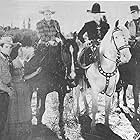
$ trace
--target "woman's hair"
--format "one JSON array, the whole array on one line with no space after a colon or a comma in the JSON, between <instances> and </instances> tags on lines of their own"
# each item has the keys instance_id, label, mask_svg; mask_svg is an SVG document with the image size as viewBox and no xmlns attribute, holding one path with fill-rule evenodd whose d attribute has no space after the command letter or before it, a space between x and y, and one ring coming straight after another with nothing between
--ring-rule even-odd
<instances>
[{"instance_id":1,"label":"woman's hair","mask_svg":"<svg viewBox=\"0 0 140 140\"><path fill-rule=\"evenodd\" d=\"M26 36L25 35L21 41L23 47L30 46L32 46L32 42L33 44L31 36L27 36L29 35Z\"/></svg>"}]
</instances>

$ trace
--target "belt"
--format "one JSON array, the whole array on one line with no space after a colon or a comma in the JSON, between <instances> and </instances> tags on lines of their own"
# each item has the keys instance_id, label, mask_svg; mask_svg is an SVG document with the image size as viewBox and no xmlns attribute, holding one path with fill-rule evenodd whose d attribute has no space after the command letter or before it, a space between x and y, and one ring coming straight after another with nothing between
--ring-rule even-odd
<instances>
[{"instance_id":1,"label":"belt","mask_svg":"<svg viewBox=\"0 0 140 140\"><path fill-rule=\"evenodd\" d=\"M58 42L54 41L54 45L51 45L48 40L46 43L45 41L41 41L40 44L43 44L47 46L47 47L50 46L57 46L58 44Z\"/></svg>"}]
</instances>

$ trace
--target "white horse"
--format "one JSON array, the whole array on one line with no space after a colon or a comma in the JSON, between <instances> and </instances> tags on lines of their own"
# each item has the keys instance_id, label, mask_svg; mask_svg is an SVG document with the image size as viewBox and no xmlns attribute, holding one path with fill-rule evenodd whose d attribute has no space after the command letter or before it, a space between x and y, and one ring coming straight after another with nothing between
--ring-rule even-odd
<instances>
[{"instance_id":1,"label":"white horse","mask_svg":"<svg viewBox=\"0 0 140 140\"><path fill-rule=\"evenodd\" d=\"M121 61L121 63L125 63L129 62L130 58L131 58L131 54L129 50L130 46L128 44L128 40L130 36L129 37L129 32L125 26L119 25L119 22L117 21L114 30L110 29L106 35L105 36L100 45L99 52L99 61L95 63L93 63L89 69L87 71L87 77L89 82L91 86L92 92L92 121L91 126L93 131L94 131L95 121L96 114L98 110L98 103L97 105L98 97L98 93L104 92L105 94L105 125L108 125L109 127L109 114L110 110L111 102L113 96L112 96L115 91L117 82L118 82L119 77L119 73L117 68L118 62L119 61Z\"/></svg>"},{"instance_id":2,"label":"white horse","mask_svg":"<svg viewBox=\"0 0 140 140\"><path fill-rule=\"evenodd\" d=\"M128 39L130 38L129 33L129 32L125 26L119 24L118 20L115 25L115 28L110 28L109 30L102 41L99 48L99 61L96 62L91 65L87 70L86 76L91 86L92 94L91 92L92 100L92 124L91 122L92 131L93 133L96 124L95 121L96 114L98 110L98 94L102 92L106 93L105 94L105 124L109 126L109 115L112 97L114 96L112 96L115 91L117 82L118 82L119 77L119 73L117 68L118 64L122 63L126 63L130 60L131 56L131 54L129 50L130 46L128 44ZM83 86L82 96L84 100L84 103L85 107L87 113L88 111L88 104L86 99L86 95L85 82L83 82L84 88ZM76 88L77 94L77 110L78 116L80 112L79 101L80 92L79 90L81 86L81 80L80 83Z\"/></svg>"}]
</instances>

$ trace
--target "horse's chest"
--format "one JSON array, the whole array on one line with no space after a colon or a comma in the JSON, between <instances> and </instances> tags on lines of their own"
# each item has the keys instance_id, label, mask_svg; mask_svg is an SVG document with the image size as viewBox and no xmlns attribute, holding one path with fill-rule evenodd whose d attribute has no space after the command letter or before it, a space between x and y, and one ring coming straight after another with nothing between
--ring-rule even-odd
<instances>
[{"instance_id":1,"label":"horse's chest","mask_svg":"<svg viewBox=\"0 0 140 140\"><path fill-rule=\"evenodd\" d=\"M87 72L87 76L92 88L98 91L98 92L102 92L105 88L107 83L107 81L106 77L101 74L98 69L96 64L93 64L88 70ZM119 77L119 73L117 70L117 72L114 76L110 77L109 81L108 81L109 83L107 88L106 93L110 93L114 91L115 89L115 87L118 81Z\"/></svg>"}]
</instances>

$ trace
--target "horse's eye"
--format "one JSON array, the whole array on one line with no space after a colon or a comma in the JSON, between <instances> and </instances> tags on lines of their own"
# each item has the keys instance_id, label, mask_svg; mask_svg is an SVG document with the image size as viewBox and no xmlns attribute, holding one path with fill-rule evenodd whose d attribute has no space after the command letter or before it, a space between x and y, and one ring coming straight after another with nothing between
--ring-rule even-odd
<instances>
[{"instance_id":1,"label":"horse's eye","mask_svg":"<svg viewBox=\"0 0 140 140\"><path fill-rule=\"evenodd\" d=\"M119 37L114 37L117 39Z\"/></svg>"}]
</instances>

